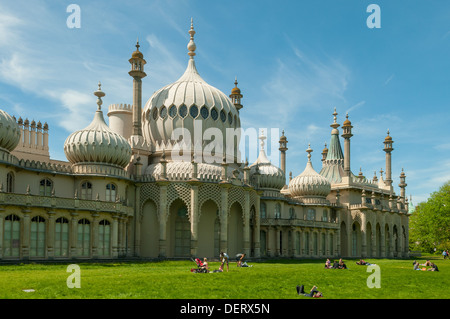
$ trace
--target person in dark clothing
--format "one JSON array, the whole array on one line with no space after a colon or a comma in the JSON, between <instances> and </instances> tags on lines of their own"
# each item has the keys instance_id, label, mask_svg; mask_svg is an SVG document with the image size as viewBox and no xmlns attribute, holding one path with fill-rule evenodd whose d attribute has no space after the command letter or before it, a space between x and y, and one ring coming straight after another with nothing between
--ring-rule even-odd
<instances>
[{"instance_id":1,"label":"person in dark clothing","mask_svg":"<svg viewBox=\"0 0 450 319\"><path fill-rule=\"evenodd\" d=\"M319 290L318 291L316 286L313 286L309 293L305 293L304 289L304 285L299 286L298 284L297 286L297 292L299 295L303 295L307 297L319 298L324 296L322 294Z\"/></svg>"},{"instance_id":2,"label":"person in dark clothing","mask_svg":"<svg viewBox=\"0 0 450 319\"><path fill-rule=\"evenodd\" d=\"M242 266L242 263L246 255L244 253L240 253L236 255L237 266L240 267Z\"/></svg>"}]
</instances>

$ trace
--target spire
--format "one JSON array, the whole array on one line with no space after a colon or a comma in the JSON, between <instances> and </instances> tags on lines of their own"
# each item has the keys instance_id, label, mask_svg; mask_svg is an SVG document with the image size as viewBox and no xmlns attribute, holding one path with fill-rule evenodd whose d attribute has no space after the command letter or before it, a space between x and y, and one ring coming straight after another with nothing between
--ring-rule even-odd
<instances>
[{"instance_id":1,"label":"spire","mask_svg":"<svg viewBox=\"0 0 450 319\"><path fill-rule=\"evenodd\" d=\"M190 36L190 40L187 46L188 51L189 50L188 54L190 57L190 59L194 59L192 58L197 54L195 53L196 47L194 40L195 31L193 25L193 18L191 18L191 27L189 31Z\"/></svg>"},{"instance_id":2,"label":"spire","mask_svg":"<svg viewBox=\"0 0 450 319\"><path fill-rule=\"evenodd\" d=\"M336 129L340 126L337 122L337 115L336 108L334 108L334 112L333 114L334 118L334 122L330 125L333 128L331 134L331 138L327 155L327 160L343 160L344 158L339 138L339 131Z\"/></svg>"},{"instance_id":3,"label":"spire","mask_svg":"<svg viewBox=\"0 0 450 319\"><path fill-rule=\"evenodd\" d=\"M336 129L340 126L337 122L337 117L338 113L336 112L336 108L334 108L334 112L333 114L334 118L334 122L330 125L332 128Z\"/></svg>"},{"instance_id":4,"label":"spire","mask_svg":"<svg viewBox=\"0 0 450 319\"><path fill-rule=\"evenodd\" d=\"M311 152L313 152L313 151L310 146L310 144L309 142L308 149L305 151L309 154L307 155L308 159L308 163L311 163Z\"/></svg>"}]
</instances>

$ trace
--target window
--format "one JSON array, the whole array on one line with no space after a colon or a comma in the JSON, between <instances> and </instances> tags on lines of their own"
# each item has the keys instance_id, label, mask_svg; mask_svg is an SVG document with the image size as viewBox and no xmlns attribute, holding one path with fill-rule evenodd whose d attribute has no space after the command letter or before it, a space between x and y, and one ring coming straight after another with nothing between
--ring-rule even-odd
<instances>
[{"instance_id":1,"label":"window","mask_svg":"<svg viewBox=\"0 0 450 319\"><path fill-rule=\"evenodd\" d=\"M260 218L266 218L266 204L263 202L261 202L260 207Z\"/></svg>"},{"instance_id":2,"label":"window","mask_svg":"<svg viewBox=\"0 0 450 319\"><path fill-rule=\"evenodd\" d=\"M222 109L220 112L220 117L222 122L225 122L226 120L226 115L224 111Z\"/></svg>"},{"instance_id":3,"label":"window","mask_svg":"<svg viewBox=\"0 0 450 319\"><path fill-rule=\"evenodd\" d=\"M14 191L14 176L12 172L9 172L7 175L7 179L6 192L11 193L15 192Z\"/></svg>"},{"instance_id":4,"label":"window","mask_svg":"<svg viewBox=\"0 0 450 319\"><path fill-rule=\"evenodd\" d=\"M45 257L45 219L40 216L36 216L31 219L30 245L30 257Z\"/></svg>"},{"instance_id":5,"label":"window","mask_svg":"<svg viewBox=\"0 0 450 319\"><path fill-rule=\"evenodd\" d=\"M274 216L276 219L281 218L281 205L278 203L276 203L275 207Z\"/></svg>"},{"instance_id":6,"label":"window","mask_svg":"<svg viewBox=\"0 0 450 319\"><path fill-rule=\"evenodd\" d=\"M109 256L110 254L110 249L111 229L110 222L106 220L102 220L99 224L98 233L99 233L98 252L99 256Z\"/></svg>"},{"instance_id":7,"label":"window","mask_svg":"<svg viewBox=\"0 0 450 319\"><path fill-rule=\"evenodd\" d=\"M186 105L183 104L179 109L179 114L183 119L187 114L187 109Z\"/></svg>"},{"instance_id":8,"label":"window","mask_svg":"<svg viewBox=\"0 0 450 319\"><path fill-rule=\"evenodd\" d=\"M81 185L81 199L90 200L92 199L92 184L89 182L83 182Z\"/></svg>"},{"instance_id":9,"label":"window","mask_svg":"<svg viewBox=\"0 0 450 319\"><path fill-rule=\"evenodd\" d=\"M116 186L113 184L111 183L106 185L106 201L111 201L111 202L116 200Z\"/></svg>"},{"instance_id":10,"label":"window","mask_svg":"<svg viewBox=\"0 0 450 319\"><path fill-rule=\"evenodd\" d=\"M324 233L321 233L321 245L322 255L325 255L326 253L326 237Z\"/></svg>"},{"instance_id":11,"label":"window","mask_svg":"<svg viewBox=\"0 0 450 319\"><path fill-rule=\"evenodd\" d=\"M289 215L290 219L292 219L296 218L295 211L295 210L292 206L289 210Z\"/></svg>"},{"instance_id":12,"label":"window","mask_svg":"<svg viewBox=\"0 0 450 319\"><path fill-rule=\"evenodd\" d=\"M68 257L69 241L69 223L67 219L62 217L61 217L56 220L55 227L55 242L54 253L55 257Z\"/></svg>"},{"instance_id":13,"label":"window","mask_svg":"<svg viewBox=\"0 0 450 319\"><path fill-rule=\"evenodd\" d=\"M192 105L190 109L190 114L192 118L196 118L199 112L197 107L196 105Z\"/></svg>"},{"instance_id":14,"label":"window","mask_svg":"<svg viewBox=\"0 0 450 319\"><path fill-rule=\"evenodd\" d=\"M165 118L167 114L167 108L164 106L163 106L160 111L160 116L161 118Z\"/></svg>"},{"instance_id":15,"label":"window","mask_svg":"<svg viewBox=\"0 0 450 319\"><path fill-rule=\"evenodd\" d=\"M169 113L170 117L174 118L175 117L177 113L177 109L175 105L172 105L169 110Z\"/></svg>"},{"instance_id":16,"label":"window","mask_svg":"<svg viewBox=\"0 0 450 319\"><path fill-rule=\"evenodd\" d=\"M3 257L19 257L20 253L20 218L15 215L7 215L4 221L3 244Z\"/></svg>"},{"instance_id":17,"label":"window","mask_svg":"<svg viewBox=\"0 0 450 319\"><path fill-rule=\"evenodd\" d=\"M216 109L214 108L212 109L211 110L211 116L215 122L218 118L218 113Z\"/></svg>"},{"instance_id":18,"label":"window","mask_svg":"<svg viewBox=\"0 0 450 319\"><path fill-rule=\"evenodd\" d=\"M46 178L40 181L39 191L39 195L42 196L50 196L53 188L53 182L50 180Z\"/></svg>"},{"instance_id":19,"label":"window","mask_svg":"<svg viewBox=\"0 0 450 319\"><path fill-rule=\"evenodd\" d=\"M315 220L316 214L315 209L311 208L309 208L307 212L307 220Z\"/></svg>"},{"instance_id":20,"label":"window","mask_svg":"<svg viewBox=\"0 0 450 319\"><path fill-rule=\"evenodd\" d=\"M328 220L328 211L327 209L323 209L322 221L325 222L329 221Z\"/></svg>"},{"instance_id":21,"label":"window","mask_svg":"<svg viewBox=\"0 0 450 319\"><path fill-rule=\"evenodd\" d=\"M77 241L78 255L81 256L89 256L90 254L90 224L89 220L85 219L81 219L78 223L77 235Z\"/></svg>"},{"instance_id":22,"label":"window","mask_svg":"<svg viewBox=\"0 0 450 319\"><path fill-rule=\"evenodd\" d=\"M200 110L201 115L203 119L205 119L209 116L209 112L207 108L208 107L203 106Z\"/></svg>"},{"instance_id":23,"label":"window","mask_svg":"<svg viewBox=\"0 0 450 319\"><path fill-rule=\"evenodd\" d=\"M178 210L177 215L175 221L175 257L185 257L190 255L191 236L191 232L190 223L187 215L188 213L187 208L183 206Z\"/></svg>"}]
</instances>

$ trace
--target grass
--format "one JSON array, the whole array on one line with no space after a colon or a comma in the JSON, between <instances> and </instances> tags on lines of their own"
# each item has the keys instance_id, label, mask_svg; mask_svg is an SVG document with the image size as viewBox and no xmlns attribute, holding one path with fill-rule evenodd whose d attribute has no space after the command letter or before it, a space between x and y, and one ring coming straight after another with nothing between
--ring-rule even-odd
<instances>
[{"instance_id":1,"label":"grass","mask_svg":"<svg viewBox=\"0 0 450 319\"><path fill-rule=\"evenodd\" d=\"M367 271L367 266L357 266L354 260L345 260L349 269L345 270L323 269L324 260L274 260L263 262L248 262L254 267L248 268L237 268L235 262L230 262L230 272L201 274L191 273L189 269L197 267L192 261L172 261L125 263L80 263L81 288L68 288L66 282L71 273L67 272L67 264L34 264L0 265L0 299L185 299L293 299L304 298L297 295L295 287L299 284L304 284L306 291L315 284L327 299L450 299L449 283L450 260L442 260L442 257L428 257L439 266L439 272L421 271L413 271L412 260L396 260L380 259L366 260L380 266L380 279L381 288L368 288L367 283L368 277L373 274ZM211 269L219 269L219 262L210 262ZM27 289L33 289L33 292L23 292ZM425 256L418 261L425 262Z\"/></svg>"}]
</instances>

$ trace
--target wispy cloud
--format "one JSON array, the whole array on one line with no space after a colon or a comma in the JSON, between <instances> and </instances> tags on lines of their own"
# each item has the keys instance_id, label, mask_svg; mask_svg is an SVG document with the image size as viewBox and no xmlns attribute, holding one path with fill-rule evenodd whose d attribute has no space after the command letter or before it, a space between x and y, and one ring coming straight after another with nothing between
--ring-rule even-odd
<instances>
[{"instance_id":1,"label":"wispy cloud","mask_svg":"<svg viewBox=\"0 0 450 319\"><path fill-rule=\"evenodd\" d=\"M393 74L387 79L386 80L384 83L384 87L385 86L391 82L395 75L396 74Z\"/></svg>"}]
</instances>

